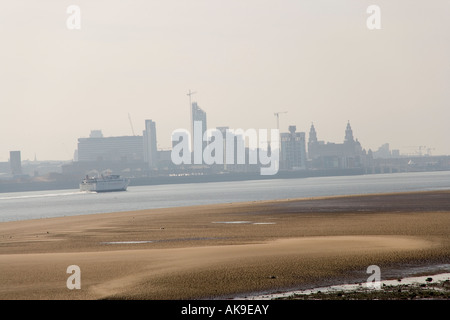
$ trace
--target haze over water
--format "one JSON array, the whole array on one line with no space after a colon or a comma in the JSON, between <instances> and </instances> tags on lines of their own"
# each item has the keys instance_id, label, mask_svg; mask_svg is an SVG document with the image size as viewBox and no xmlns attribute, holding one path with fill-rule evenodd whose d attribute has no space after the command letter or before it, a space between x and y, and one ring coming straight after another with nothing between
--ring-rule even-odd
<instances>
[{"instance_id":1,"label":"haze over water","mask_svg":"<svg viewBox=\"0 0 450 320\"><path fill-rule=\"evenodd\" d=\"M158 185L129 187L127 192L99 193L84 193L77 190L64 190L29 192L7 193L0 194L0 222L89 214L127 211L171 207L251 201L289 199L311 197L396 192L440 190L450 189L450 171L438 172L403 173L353 176L323 177L245 181L204 183Z\"/></svg>"}]
</instances>

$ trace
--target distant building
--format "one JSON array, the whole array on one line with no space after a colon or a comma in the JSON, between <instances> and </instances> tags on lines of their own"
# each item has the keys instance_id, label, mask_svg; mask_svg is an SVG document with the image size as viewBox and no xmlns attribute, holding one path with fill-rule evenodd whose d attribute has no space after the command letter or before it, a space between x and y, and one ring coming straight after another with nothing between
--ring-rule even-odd
<instances>
[{"instance_id":1,"label":"distant building","mask_svg":"<svg viewBox=\"0 0 450 320\"><path fill-rule=\"evenodd\" d=\"M10 163L8 162L0 162L0 175L5 175L9 174L11 169L10 168Z\"/></svg>"},{"instance_id":2,"label":"distant building","mask_svg":"<svg viewBox=\"0 0 450 320\"><path fill-rule=\"evenodd\" d=\"M396 149L393 149L391 152L392 157L396 157L396 158L400 157L400 150Z\"/></svg>"},{"instance_id":3,"label":"distant building","mask_svg":"<svg viewBox=\"0 0 450 320\"><path fill-rule=\"evenodd\" d=\"M101 130L91 130L90 136L88 137L93 138L103 138L103 134Z\"/></svg>"},{"instance_id":4,"label":"distant building","mask_svg":"<svg viewBox=\"0 0 450 320\"><path fill-rule=\"evenodd\" d=\"M246 132L242 130L230 130L229 127L218 127L216 128L221 134L222 138L223 154L222 163L214 166L217 171L240 172L246 172L259 170L259 167L257 163L258 149L252 149L245 145L247 141L250 145L250 137L246 136ZM253 144L257 143L255 140Z\"/></svg>"},{"instance_id":5,"label":"distant building","mask_svg":"<svg viewBox=\"0 0 450 320\"><path fill-rule=\"evenodd\" d=\"M250 162L249 151L250 151L248 147L246 147L246 137L244 133L228 131L224 137L225 141L224 142L226 153L224 153L225 159L226 167L228 171L235 171L242 172L247 170L248 166L247 164Z\"/></svg>"},{"instance_id":6,"label":"distant building","mask_svg":"<svg viewBox=\"0 0 450 320\"><path fill-rule=\"evenodd\" d=\"M296 126L289 126L289 133L281 133L281 160L283 168L289 170L295 170L306 169L306 157L305 132L296 132Z\"/></svg>"},{"instance_id":7,"label":"distant building","mask_svg":"<svg viewBox=\"0 0 450 320\"><path fill-rule=\"evenodd\" d=\"M206 146L207 144L208 143L203 141L203 135L207 130L207 123L206 112L201 109L198 105L197 102L192 102L191 119L192 117L192 129L191 133L192 137L192 150L191 150L193 153L196 147L194 144L194 141L202 141L202 153ZM194 124L197 120L201 122L201 137L196 137L196 133L194 129Z\"/></svg>"},{"instance_id":8,"label":"distant building","mask_svg":"<svg viewBox=\"0 0 450 320\"><path fill-rule=\"evenodd\" d=\"M143 138L142 136L130 136L108 137L99 136L99 132L97 130L95 133L91 132L91 136L88 138L78 138L78 162L89 161L120 161L124 162L131 161L143 161L144 157Z\"/></svg>"},{"instance_id":9,"label":"distant building","mask_svg":"<svg viewBox=\"0 0 450 320\"><path fill-rule=\"evenodd\" d=\"M227 132L229 129L229 127L217 127L216 129L221 133L223 141L222 140L223 148L223 170L227 170L227 164L226 162L227 152L229 152L229 150L227 150L227 144L226 142Z\"/></svg>"},{"instance_id":10,"label":"distant building","mask_svg":"<svg viewBox=\"0 0 450 320\"><path fill-rule=\"evenodd\" d=\"M145 120L145 129L143 132L143 150L144 162L147 163L149 168L156 168L158 160L157 142L156 133L156 125L154 121L150 120Z\"/></svg>"},{"instance_id":11,"label":"distant building","mask_svg":"<svg viewBox=\"0 0 450 320\"><path fill-rule=\"evenodd\" d=\"M373 158L376 159L380 159L378 158L385 159L392 158L396 158L400 157L400 153L398 149L391 150L390 147L389 143L386 143L381 146L375 151L373 151Z\"/></svg>"},{"instance_id":12,"label":"distant building","mask_svg":"<svg viewBox=\"0 0 450 320\"><path fill-rule=\"evenodd\" d=\"M10 151L10 166L11 174L14 175L21 175L22 173L21 154L21 152L19 151Z\"/></svg>"},{"instance_id":13,"label":"distant building","mask_svg":"<svg viewBox=\"0 0 450 320\"><path fill-rule=\"evenodd\" d=\"M171 150L158 150L158 164L161 166L166 166L173 167L174 165L171 159Z\"/></svg>"},{"instance_id":14,"label":"distant building","mask_svg":"<svg viewBox=\"0 0 450 320\"><path fill-rule=\"evenodd\" d=\"M363 167L364 165L366 154L365 150L363 150L359 141L354 139L352 129L349 122L348 122L346 127L344 141L343 143L325 143L322 141L318 141L316 130L312 123L309 134L308 147L308 158L310 159L312 168L323 168L330 169L328 168L342 169Z\"/></svg>"},{"instance_id":15,"label":"distant building","mask_svg":"<svg viewBox=\"0 0 450 320\"><path fill-rule=\"evenodd\" d=\"M392 154L391 153L390 148L388 143L386 143L384 144L377 149L379 150L373 151L373 157L374 159L379 158L391 158Z\"/></svg>"}]
</instances>

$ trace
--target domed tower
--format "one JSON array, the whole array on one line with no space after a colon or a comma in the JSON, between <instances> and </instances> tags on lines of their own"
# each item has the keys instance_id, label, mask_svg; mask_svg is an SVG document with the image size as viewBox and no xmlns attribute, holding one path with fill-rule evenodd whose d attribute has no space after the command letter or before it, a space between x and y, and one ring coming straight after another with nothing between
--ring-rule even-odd
<instances>
[{"instance_id":1,"label":"domed tower","mask_svg":"<svg viewBox=\"0 0 450 320\"><path fill-rule=\"evenodd\" d=\"M315 128L313 124L314 123L312 123L309 134L309 137L308 144L315 143L317 142L317 136Z\"/></svg>"},{"instance_id":2,"label":"domed tower","mask_svg":"<svg viewBox=\"0 0 450 320\"><path fill-rule=\"evenodd\" d=\"M354 139L352 129L350 125L350 123L348 120L347 126L345 132L345 138L344 143L347 143L354 142Z\"/></svg>"},{"instance_id":3,"label":"domed tower","mask_svg":"<svg viewBox=\"0 0 450 320\"><path fill-rule=\"evenodd\" d=\"M315 128L313 124L312 124L309 132L308 147L308 156L311 160L312 159L316 156L317 145L318 139L317 141L317 136Z\"/></svg>"}]
</instances>

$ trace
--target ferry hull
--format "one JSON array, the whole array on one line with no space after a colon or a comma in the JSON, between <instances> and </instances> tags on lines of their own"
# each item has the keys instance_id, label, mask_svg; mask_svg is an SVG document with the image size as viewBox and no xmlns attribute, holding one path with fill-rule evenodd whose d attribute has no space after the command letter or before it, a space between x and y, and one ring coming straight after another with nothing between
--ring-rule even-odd
<instances>
[{"instance_id":1,"label":"ferry hull","mask_svg":"<svg viewBox=\"0 0 450 320\"><path fill-rule=\"evenodd\" d=\"M129 180L125 179L120 179L122 180L109 181L105 181L85 182L80 184L80 191L97 192L109 192L122 191L126 191L129 184Z\"/></svg>"}]
</instances>

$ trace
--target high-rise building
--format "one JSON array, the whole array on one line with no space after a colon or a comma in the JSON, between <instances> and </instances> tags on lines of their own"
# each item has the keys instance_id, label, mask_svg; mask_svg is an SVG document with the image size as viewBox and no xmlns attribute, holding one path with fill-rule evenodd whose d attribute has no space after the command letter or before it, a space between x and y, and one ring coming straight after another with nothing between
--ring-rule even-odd
<instances>
[{"instance_id":1,"label":"high-rise building","mask_svg":"<svg viewBox=\"0 0 450 320\"><path fill-rule=\"evenodd\" d=\"M227 162L226 160L227 152L229 152L229 150L227 150L227 145L226 140L227 136L227 132L229 129L229 127L217 127L216 129L220 132L222 136L223 152L223 169L226 170L227 170Z\"/></svg>"},{"instance_id":2,"label":"high-rise building","mask_svg":"<svg viewBox=\"0 0 450 320\"><path fill-rule=\"evenodd\" d=\"M22 174L21 157L21 152L19 151L10 151L10 167L12 175L18 175Z\"/></svg>"},{"instance_id":3,"label":"high-rise building","mask_svg":"<svg viewBox=\"0 0 450 320\"><path fill-rule=\"evenodd\" d=\"M144 162L147 163L150 168L154 168L157 167L158 155L157 147L156 128L156 123L151 120L145 120L145 129L143 132L143 148Z\"/></svg>"},{"instance_id":4,"label":"high-rise building","mask_svg":"<svg viewBox=\"0 0 450 320\"><path fill-rule=\"evenodd\" d=\"M199 107L197 103L198 102L192 102L191 109L192 129L191 134L192 132L192 144L191 142L192 150L190 151L195 152L196 147L197 148L201 147L201 151L202 153L207 144L207 142L203 141L203 137L205 133L207 130L207 123L206 112ZM195 123L197 122L201 122L201 138L196 136L200 134L200 132L196 132L195 127ZM201 145L199 142L197 146L195 144L196 140L197 142L202 141Z\"/></svg>"},{"instance_id":5,"label":"high-rise building","mask_svg":"<svg viewBox=\"0 0 450 320\"><path fill-rule=\"evenodd\" d=\"M306 155L305 136L305 132L296 132L296 126L289 126L289 133L281 133L281 158L285 169L292 170L306 169Z\"/></svg>"}]
</instances>

